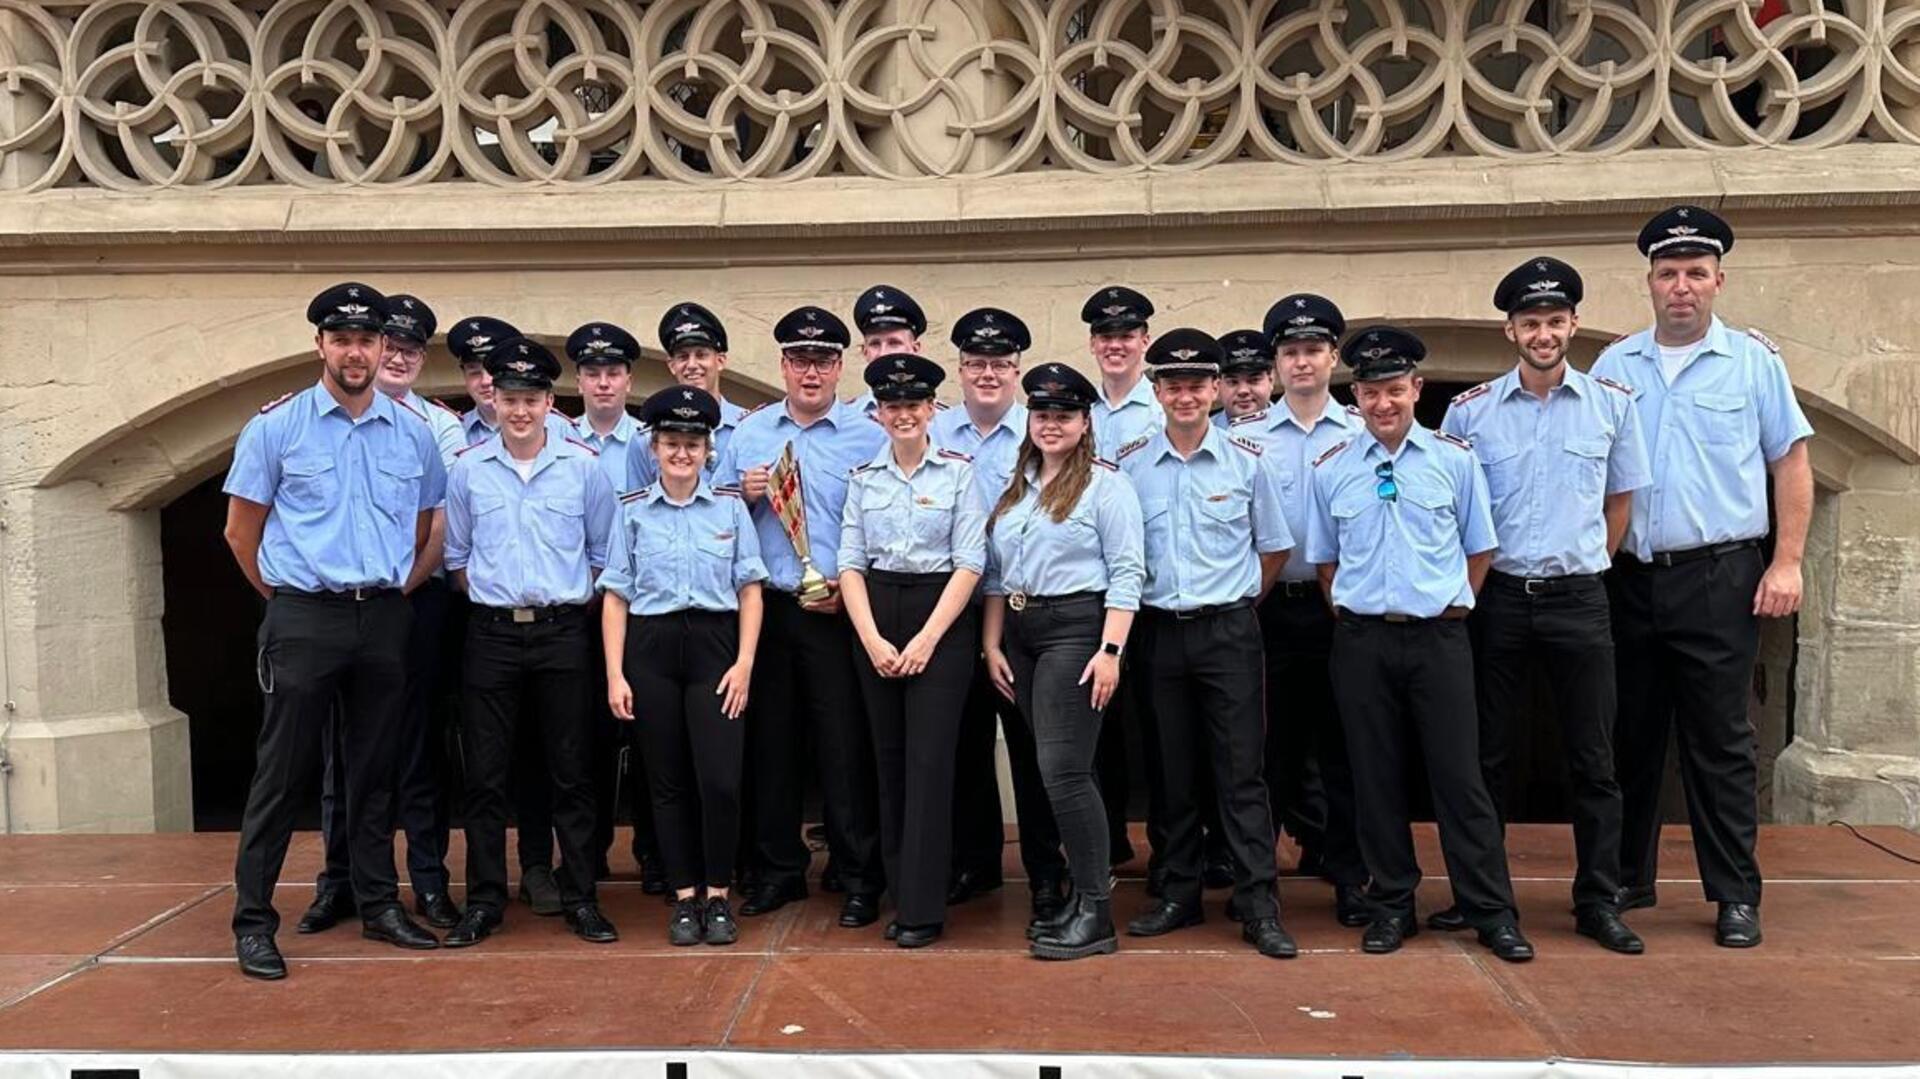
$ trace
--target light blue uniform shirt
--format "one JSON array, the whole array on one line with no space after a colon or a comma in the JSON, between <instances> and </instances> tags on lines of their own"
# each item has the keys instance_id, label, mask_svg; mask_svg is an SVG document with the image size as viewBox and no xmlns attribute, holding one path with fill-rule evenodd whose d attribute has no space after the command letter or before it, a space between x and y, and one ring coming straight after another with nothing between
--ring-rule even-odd
<instances>
[{"instance_id":1,"label":"light blue uniform shirt","mask_svg":"<svg viewBox=\"0 0 1920 1079\"><path fill-rule=\"evenodd\" d=\"M1091 409L1096 455L1111 461L1122 446L1158 431L1165 426L1164 411L1154 394L1152 382L1143 375L1117 406L1109 405L1103 387L1096 376L1096 399Z\"/></svg>"},{"instance_id":2,"label":"light blue uniform shirt","mask_svg":"<svg viewBox=\"0 0 1920 1079\"><path fill-rule=\"evenodd\" d=\"M890 441L869 463L855 470L850 478L837 561L841 570L853 569L922 574L966 570L981 574L985 565L985 518L987 510L975 490L972 461L964 454L932 445L910 478L895 461Z\"/></svg>"},{"instance_id":3,"label":"light blue uniform shirt","mask_svg":"<svg viewBox=\"0 0 1920 1079\"><path fill-rule=\"evenodd\" d=\"M223 489L227 494L269 507L258 557L258 570L267 586L305 591L341 591L365 587L402 587L413 568L418 516L439 506L445 498L446 475L427 423L403 404L377 391L358 420L349 416L322 383L263 408L242 430Z\"/></svg>"},{"instance_id":4,"label":"light blue uniform shirt","mask_svg":"<svg viewBox=\"0 0 1920 1079\"><path fill-rule=\"evenodd\" d=\"M1362 615L1398 614L1428 618L1440 616L1449 606L1472 607L1475 599L1467 574L1467 556L1491 550L1496 543L1483 470L1469 449L1416 424L1393 457L1369 432L1362 430L1342 447L1328 452L1313 469L1306 556L1313 564L1337 564L1332 593L1333 604ZM1399 497L1391 502L1379 497L1377 467L1391 458Z\"/></svg>"},{"instance_id":5,"label":"light blue uniform shirt","mask_svg":"<svg viewBox=\"0 0 1920 1079\"><path fill-rule=\"evenodd\" d=\"M1090 484L1065 520L1058 522L1039 506L1039 487L1031 483L1025 497L993 522L988 541L988 564L984 590L989 595L1020 594L1045 597L1104 591L1107 609L1138 610L1144 577L1143 525L1138 498L1118 467L1102 462L1094 464Z\"/></svg>"},{"instance_id":6,"label":"light blue uniform shirt","mask_svg":"<svg viewBox=\"0 0 1920 1079\"><path fill-rule=\"evenodd\" d=\"M630 460L634 444L645 437L645 428L623 409L612 430L606 435L597 434L584 414L573 422L577 432L574 437L599 453L598 463L616 493L623 493L630 489Z\"/></svg>"},{"instance_id":7,"label":"light blue uniform shirt","mask_svg":"<svg viewBox=\"0 0 1920 1079\"><path fill-rule=\"evenodd\" d=\"M1732 330L1715 316L1699 351L1669 387L1660 370L1659 349L1651 329L1624 338L1603 350L1591 373L1632 387L1651 466L1651 483L1634 493L1632 516L1621 549L1644 561L1659 552L1674 552L1764 536L1768 529L1767 468L1814 432L1796 400L1784 363L1769 341L1752 333Z\"/></svg>"},{"instance_id":8,"label":"light blue uniform shirt","mask_svg":"<svg viewBox=\"0 0 1920 1079\"><path fill-rule=\"evenodd\" d=\"M1562 384L1550 390L1544 401L1524 388L1517 369L1454 397L1440 428L1470 442L1485 471L1498 544L1491 566L1499 572L1529 579L1600 573L1609 566L1604 512L1606 496L1641 488L1651 481L1631 392L1616 384L1601 383L1569 366Z\"/></svg>"},{"instance_id":9,"label":"light blue uniform shirt","mask_svg":"<svg viewBox=\"0 0 1920 1079\"><path fill-rule=\"evenodd\" d=\"M1146 570L1142 601L1147 606L1178 612L1257 597L1261 581L1259 555L1286 551L1295 545L1282 510L1277 471L1258 444L1211 427L1191 456L1183 460L1164 431L1122 448L1120 465L1139 499L1144 525Z\"/></svg>"},{"instance_id":10,"label":"light blue uniform shirt","mask_svg":"<svg viewBox=\"0 0 1920 1079\"><path fill-rule=\"evenodd\" d=\"M598 588L624 597L634 615L662 615L688 610L737 611L739 589L767 578L757 535L745 503L736 495L716 494L702 478L687 503L675 503L656 483L623 496L612 536L607 567L598 580Z\"/></svg>"},{"instance_id":11,"label":"light blue uniform shirt","mask_svg":"<svg viewBox=\"0 0 1920 1079\"><path fill-rule=\"evenodd\" d=\"M460 422L464 432L464 443L466 447L476 446L499 433L498 426L486 422L477 407L460 415ZM562 440L578 437L579 433L568 418L556 410L550 410L543 425L550 440Z\"/></svg>"},{"instance_id":12,"label":"light blue uniform shirt","mask_svg":"<svg viewBox=\"0 0 1920 1079\"><path fill-rule=\"evenodd\" d=\"M468 445L459 415L446 406L429 402L409 388L403 399L409 408L426 418L445 468L450 469L454 458Z\"/></svg>"},{"instance_id":13,"label":"light blue uniform shirt","mask_svg":"<svg viewBox=\"0 0 1920 1079\"><path fill-rule=\"evenodd\" d=\"M871 416L877 412L878 404L870 389L849 399L843 403L866 415Z\"/></svg>"},{"instance_id":14,"label":"light blue uniform shirt","mask_svg":"<svg viewBox=\"0 0 1920 1079\"><path fill-rule=\"evenodd\" d=\"M1027 432L1028 412L1026 406L1016 401L1012 403L997 423L983 435L962 405L936 414L931 425L931 435L936 445L960 451L972 457L975 488L990 511L1010 482L1021 442Z\"/></svg>"},{"instance_id":15,"label":"light blue uniform shirt","mask_svg":"<svg viewBox=\"0 0 1920 1079\"><path fill-rule=\"evenodd\" d=\"M1364 428L1359 416L1330 397L1320 417L1310 425L1303 424L1282 399L1269 408L1231 422L1229 431L1261 444L1278 472L1282 503L1287 526L1296 543L1304 544L1307 532L1312 462L1324 452ZM1316 579L1315 566L1297 551L1281 570L1280 581L1306 581Z\"/></svg>"},{"instance_id":16,"label":"light blue uniform shirt","mask_svg":"<svg viewBox=\"0 0 1920 1079\"><path fill-rule=\"evenodd\" d=\"M889 439L877 423L846 403L836 403L826 415L803 428L792 418L784 402L777 402L744 417L717 463L712 477L715 490L737 490L742 472L755 467L772 467L790 441L798 462L811 558L816 569L830 580L838 575L837 558L849 479L853 469L872 460ZM798 589L803 567L768 496L750 506L771 587L790 593Z\"/></svg>"},{"instance_id":17,"label":"light blue uniform shirt","mask_svg":"<svg viewBox=\"0 0 1920 1079\"><path fill-rule=\"evenodd\" d=\"M607 563L609 536L616 509L616 497L593 452L578 441L549 437L534 462L530 479L523 481L501 439L495 438L463 453L448 478L445 555L448 570L466 570L469 598L478 605L502 608L535 607L586 603L593 594L593 572Z\"/></svg>"},{"instance_id":18,"label":"light blue uniform shirt","mask_svg":"<svg viewBox=\"0 0 1920 1079\"><path fill-rule=\"evenodd\" d=\"M636 490L658 482L658 465L651 446L651 428L644 424L638 424L634 438L628 443L626 484L628 490ZM714 466L726 448L741 419L752 411L717 397L720 413L720 424L712 434L712 453L702 474L711 481Z\"/></svg>"}]
</instances>

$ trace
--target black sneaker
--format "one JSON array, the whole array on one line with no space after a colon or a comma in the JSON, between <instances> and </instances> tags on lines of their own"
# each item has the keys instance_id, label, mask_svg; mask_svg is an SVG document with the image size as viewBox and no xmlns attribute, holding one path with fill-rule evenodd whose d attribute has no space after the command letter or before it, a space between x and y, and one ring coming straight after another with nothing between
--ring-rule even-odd
<instances>
[{"instance_id":1,"label":"black sneaker","mask_svg":"<svg viewBox=\"0 0 1920 1079\"><path fill-rule=\"evenodd\" d=\"M727 897L712 896L707 899L704 913L705 923L705 943L718 946L732 945L738 938L738 925L734 918Z\"/></svg>"},{"instance_id":2,"label":"black sneaker","mask_svg":"<svg viewBox=\"0 0 1920 1079\"><path fill-rule=\"evenodd\" d=\"M702 919L701 901L696 897L690 896L675 901L668 932L670 944L677 946L691 946L702 942L705 930Z\"/></svg>"}]
</instances>

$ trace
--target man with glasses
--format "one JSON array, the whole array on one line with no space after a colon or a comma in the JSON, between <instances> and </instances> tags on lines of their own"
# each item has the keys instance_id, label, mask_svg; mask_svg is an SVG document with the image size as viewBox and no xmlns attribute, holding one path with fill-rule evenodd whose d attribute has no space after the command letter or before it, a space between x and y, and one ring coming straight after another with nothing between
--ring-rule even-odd
<instances>
[{"instance_id":1,"label":"man with glasses","mask_svg":"<svg viewBox=\"0 0 1920 1079\"><path fill-rule=\"evenodd\" d=\"M1495 957L1515 963L1531 959L1534 951L1519 929L1501 828L1480 772L1471 649L1465 621L1496 544L1484 473L1463 440L1418 426L1413 415L1423 381L1413 373L1427 351L1417 336L1386 325L1357 334L1340 351L1350 367L1365 428L1314 461L1306 551L1337 614L1330 669L1354 771L1359 846L1370 875L1371 920L1362 937L1362 950L1379 955L1395 951L1419 929L1413 902L1421 874L1413 843L1408 798L1414 764L1424 763L1455 903Z\"/></svg>"},{"instance_id":2,"label":"man with glasses","mask_svg":"<svg viewBox=\"0 0 1920 1079\"><path fill-rule=\"evenodd\" d=\"M1589 378L1566 363L1584 285L1576 269L1544 255L1527 261L1506 275L1495 290L1494 303L1507 317L1505 333L1520 355L1512 372L1454 397L1441 428L1469 442L1486 472L1498 547L1472 623L1480 714L1480 757L1485 786L1503 817L1510 733L1529 711L1534 670L1542 671L1554 694L1569 767L1577 864L1573 893L1577 931L1612 951L1638 955L1645 947L1616 910L1622 801L1613 762L1614 653L1602 575L1626 526L1633 491L1648 483L1648 468L1630 390L1615 381ZM1444 930L1467 928L1458 909L1434 914L1427 925Z\"/></svg>"},{"instance_id":3,"label":"man with glasses","mask_svg":"<svg viewBox=\"0 0 1920 1079\"><path fill-rule=\"evenodd\" d=\"M833 585L849 472L874 458L888 438L878 424L834 397L850 335L840 318L810 305L789 312L773 328L787 397L742 419L715 467L713 487L739 493L750 505L768 575L760 657L754 671L747 751L748 809L753 844L746 869L754 881L739 912L747 917L768 913L805 896L808 852L802 837L803 759L809 732L817 754L830 852L847 892L838 924L852 929L875 922L884 881L878 854L876 773L871 743L857 689L853 636ZM812 565L829 582L821 599L801 599L803 565L769 497L771 471L789 444L797 461Z\"/></svg>"},{"instance_id":4,"label":"man with glasses","mask_svg":"<svg viewBox=\"0 0 1920 1079\"><path fill-rule=\"evenodd\" d=\"M720 408L720 425L713 430L713 454L706 469L710 478L714 464L725 450L740 421L753 411L726 400L721 390L721 376L728 363L728 339L723 323L709 310L696 302L684 301L674 305L661 317L657 334L669 372L677 384L702 390L715 398ZM627 490L637 490L656 482L659 472L645 428L629 445Z\"/></svg>"}]
</instances>

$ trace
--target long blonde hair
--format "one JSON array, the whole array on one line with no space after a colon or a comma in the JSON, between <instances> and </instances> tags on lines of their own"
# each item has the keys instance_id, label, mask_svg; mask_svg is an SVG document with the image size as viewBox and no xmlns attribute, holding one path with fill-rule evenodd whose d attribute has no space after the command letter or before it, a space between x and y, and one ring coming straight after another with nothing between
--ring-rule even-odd
<instances>
[{"instance_id":1,"label":"long blonde hair","mask_svg":"<svg viewBox=\"0 0 1920 1079\"><path fill-rule=\"evenodd\" d=\"M1040 507L1057 523L1063 522L1076 506L1090 483L1095 460L1092 423L1089 414L1087 429L1057 475L1043 487L1039 497ZM1043 454L1033 442L1029 431L1022 439L1009 485L995 505L987 524L989 534L1000 516L1023 500L1029 489L1028 471L1031 466L1036 477L1043 464Z\"/></svg>"}]
</instances>

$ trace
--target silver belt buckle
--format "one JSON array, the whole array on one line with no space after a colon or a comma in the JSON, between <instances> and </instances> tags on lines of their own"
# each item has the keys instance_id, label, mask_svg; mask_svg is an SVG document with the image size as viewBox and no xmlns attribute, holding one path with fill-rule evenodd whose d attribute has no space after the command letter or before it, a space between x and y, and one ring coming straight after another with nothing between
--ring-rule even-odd
<instances>
[{"instance_id":1,"label":"silver belt buckle","mask_svg":"<svg viewBox=\"0 0 1920 1079\"><path fill-rule=\"evenodd\" d=\"M1540 579L1526 579L1523 583L1524 594L1532 596L1547 594L1548 581Z\"/></svg>"},{"instance_id":2,"label":"silver belt buckle","mask_svg":"<svg viewBox=\"0 0 1920 1079\"><path fill-rule=\"evenodd\" d=\"M355 587L351 592L353 601L360 602L370 597L367 594L370 590L363 587Z\"/></svg>"},{"instance_id":3,"label":"silver belt buckle","mask_svg":"<svg viewBox=\"0 0 1920 1079\"><path fill-rule=\"evenodd\" d=\"M517 624L533 623L535 620L535 613L532 608L512 608L512 621Z\"/></svg>"},{"instance_id":4,"label":"silver belt buckle","mask_svg":"<svg viewBox=\"0 0 1920 1079\"><path fill-rule=\"evenodd\" d=\"M1010 609L1016 612L1021 612L1027 607L1027 597L1025 593L1017 591L1010 594L1007 598L1007 604Z\"/></svg>"}]
</instances>

